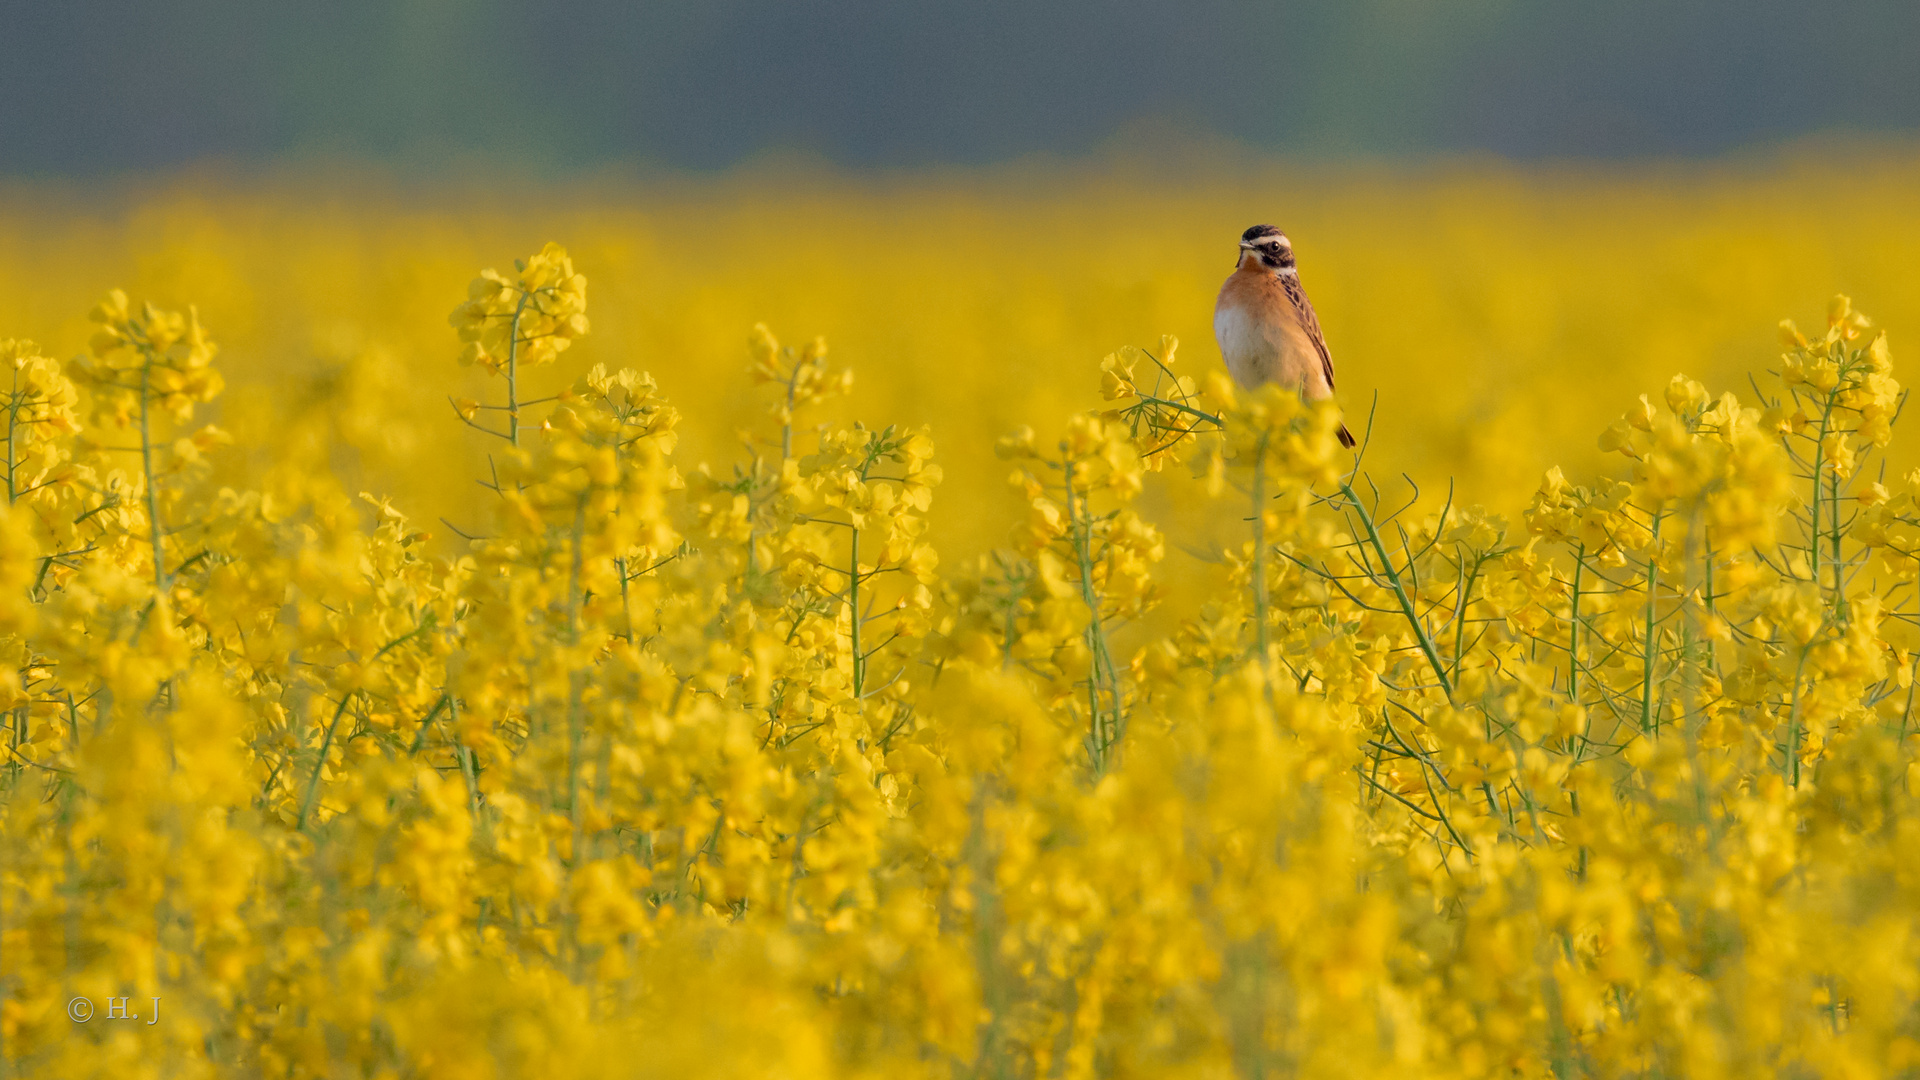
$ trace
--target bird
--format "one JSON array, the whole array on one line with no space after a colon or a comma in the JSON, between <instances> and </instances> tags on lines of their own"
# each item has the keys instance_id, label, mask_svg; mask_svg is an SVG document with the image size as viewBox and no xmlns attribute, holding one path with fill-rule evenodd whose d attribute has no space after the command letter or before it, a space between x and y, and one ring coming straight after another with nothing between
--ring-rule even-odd
<instances>
[{"instance_id":1,"label":"bird","mask_svg":"<svg viewBox=\"0 0 1920 1080\"><path fill-rule=\"evenodd\" d=\"M1215 309L1215 336L1230 373L1242 387L1250 389L1271 381L1294 389L1310 402L1333 397L1334 377L1330 352L1313 307L1302 286L1291 242L1278 227L1261 223L1245 230L1241 237L1236 268L1222 286ZM1343 423L1336 433L1341 446L1352 448L1356 441Z\"/></svg>"}]
</instances>

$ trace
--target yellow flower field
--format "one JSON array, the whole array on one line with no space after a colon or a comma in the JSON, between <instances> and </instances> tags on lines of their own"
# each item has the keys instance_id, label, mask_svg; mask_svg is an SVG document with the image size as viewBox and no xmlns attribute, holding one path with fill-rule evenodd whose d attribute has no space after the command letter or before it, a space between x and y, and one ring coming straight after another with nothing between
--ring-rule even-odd
<instances>
[{"instance_id":1,"label":"yellow flower field","mask_svg":"<svg viewBox=\"0 0 1920 1080\"><path fill-rule=\"evenodd\" d=\"M356 182L175 180L150 190L9 189L0 199L0 356L9 364L0 579L0 1064L18 1076L1520 1076L1882 1076L1920 1071L1920 744L1912 713L1920 627L1920 491L1897 365L1920 311L1920 165L1858 154L1620 173L1249 169L1232 180L1010 171L865 180L759 172L711 182L422 191ZM1210 338L1211 304L1241 228L1268 219L1290 231L1338 363L1340 400L1365 456L1338 449L1333 408L1230 386Z\"/></svg>"}]
</instances>

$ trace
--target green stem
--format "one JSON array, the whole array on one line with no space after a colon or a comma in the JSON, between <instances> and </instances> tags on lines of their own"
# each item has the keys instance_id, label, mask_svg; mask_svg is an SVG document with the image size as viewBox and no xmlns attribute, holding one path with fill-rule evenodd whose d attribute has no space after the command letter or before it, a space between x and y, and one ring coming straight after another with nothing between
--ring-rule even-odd
<instances>
[{"instance_id":1,"label":"green stem","mask_svg":"<svg viewBox=\"0 0 1920 1080\"><path fill-rule=\"evenodd\" d=\"M797 381L802 369L800 361L796 361L787 380L782 430L782 463L792 458L792 419L797 387Z\"/></svg>"},{"instance_id":2,"label":"green stem","mask_svg":"<svg viewBox=\"0 0 1920 1080\"><path fill-rule=\"evenodd\" d=\"M424 744L429 729L437 719L441 711L447 707L451 699L449 693L444 692L423 719L416 731L416 735L408 751L410 757L418 753Z\"/></svg>"},{"instance_id":3,"label":"green stem","mask_svg":"<svg viewBox=\"0 0 1920 1080\"><path fill-rule=\"evenodd\" d=\"M1356 512L1365 527L1369 542L1381 562L1382 570L1421 649L1448 699L1453 698L1453 685L1430 637L1420 620L1409 596L1385 549L1377 527L1349 483L1342 480L1340 489Z\"/></svg>"},{"instance_id":4,"label":"green stem","mask_svg":"<svg viewBox=\"0 0 1920 1080\"><path fill-rule=\"evenodd\" d=\"M1802 645L1797 663L1792 689L1789 721L1783 766L1783 772L1790 786L1797 787L1799 779L1799 765L1797 752L1800 735L1801 690L1806 660L1811 648Z\"/></svg>"},{"instance_id":5,"label":"green stem","mask_svg":"<svg viewBox=\"0 0 1920 1080\"><path fill-rule=\"evenodd\" d=\"M863 690L865 667L861 642L862 617L859 602L859 588L861 577L859 566L859 551L860 529L856 526L851 528L850 560L849 609L852 658L853 692L857 701Z\"/></svg>"},{"instance_id":6,"label":"green stem","mask_svg":"<svg viewBox=\"0 0 1920 1080\"><path fill-rule=\"evenodd\" d=\"M1811 539L1809 543L1811 562L1811 577L1817 588L1820 580L1820 513L1822 488L1820 476L1823 463L1824 449L1824 439L1816 445L1812 482L1812 503L1810 514Z\"/></svg>"},{"instance_id":7,"label":"green stem","mask_svg":"<svg viewBox=\"0 0 1920 1080\"><path fill-rule=\"evenodd\" d=\"M1569 665L1568 696L1571 703L1578 704L1580 604L1582 595L1582 576L1584 568L1584 543L1576 548L1576 563L1572 585L1572 596L1569 626Z\"/></svg>"},{"instance_id":8,"label":"green stem","mask_svg":"<svg viewBox=\"0 0 1920 1080\"><path fill-rule=\"evenodd\" d=\"M353 698L355 691L348 691L342 698L326 730L296 823L296 831L303 831L317 798L318 786L337 727L347 706Z\"/></svg>"},{"instance_id":9,"label":"green stem","mask_svg":"<svg viewBox=\"0 0 1920 1080\"><path fill-rule=\"evenodd\" d=\"M15 368L13 375L13 388L9 398L9 410L6 455L6 476L8 499L10 505L16 500L15 465L16 446L15 442L20 404L19 385L19 369Z\"/></svg>"},{"instance_id":10,"label":"green stem","mask_svg":"<svg viewBox=\"0 0 1920 1080\"><path fill-rule=\"evenodd\" d=\"M633 621L631 612L630 585L627 569L627 560L623 556L614 558L615 567L620 579L621 597L624 625L626 629L625 638L629 645L633 645Z\"/></svg>"},{"instance_id":11,"label":"green stem","mask_svg":"<svg viewBox=\"0 0 1920 1080\"><path fill-rule=\"evenodd\" d=\"M510 329L509 352L506 375L508 392L508 403L507 408L510 443L516 448L519 444L519 422L517 392L517 346L520 339L520 321L532 293L523 289L512 319Z\"/></svg>"},{"instance_id":12,"label":"green stem","mask_svg":"<svg viewBox=\"0 0 1920 1080\"><path fill-rule=\"evenodd\" d=\"M1811 478L1812 496L1809 544L1812 582L1819 588L1821 575L1820 542L1821 535L1820 514L1825 438L1830 431L1835 400L1835 392L1829 391L1823 408L1818 436L1815 447L1814 465ZM1837 474L1835 475L1835 499L1828 502L1827 512L1837 528L1839 509L1837 501Z\"/></svg>"},{"instance_id":13,"label":"green stem","mask_svg":"<svg viewBox=\"0 0 1920 1080\"><path fill-rule=\"evenodd\" d=\"M1706 547L1706 553L1704 569L1704 605L1708 616L1717 617L1714 576L1717 555L1709 542ZM1704 642L1706 665L1709 671L1717 673L1717 644L1711 637Z\"/></svg>"},{"instance_id":14,"label":"green stem","mask_svg":"<svg viewBox=\"0 0 1920 1080\"><path fill-rule=\"evenodd\" d=\"M1149 394L1136 393L1136 397L1139 401L1170 409L1219 426L1224 426L1220 417L1194 408L1184 404Z\"/></svg>"},{"instance_id":15,"label":"green stem","mask_svg":"<svg viewBox=\"0 0 1920 1080\"><path fill-rule=\"evenodd\" d=\"M1830 478L1829 510L1830 560L1833 578L1835 621L1844 622L1846 618L1846 603L1844 591L1843 568L1841 554L1841 525L1839 511L1841 478L1836 471Z\"/></svg>"},{"instance_id":16,"label":"green stem","mask_svg":"<svg viewBox=\"0 0 1920 1080\"><path fill-rule=\"evenodd\" d=\"M1007 572L1007 597L1003 631L1002 671L1008 670L1012 665L1012 651L1014 646L1019 610L1019 599L1013 583L1011 570Z\"/></svg>"},{"instance_id":17,"label":"green stem","mask_svg":"<svg viewBox=\"0 0 1920 1080\"><path fill-rule=\"evenodd\" d=\"M1455 645L1451 670L1456 679L1464 662L1464 626L1470 604L1471 591L1477 581L1478 573L1484 560L1476 558L1472 570L1466 573L1463 580L1457 578L1457 606L1455 620Z\"/></svg>"},{"instance_id":18,"label":"green stem","mask_svg":"<svg viewBox=\"0 0 1920 1080\"><path fill-rule=\"evenodd\" d=\"M478 777L473 751L465 746L459 736L459 701L449 690L448 698L451 733L456 756L468 791L470 813L477 828L481 823Z\"/></svg>"},{"instance_id":19,"label":"green stem","mask_svg":"<svg viewBox=\"0 0 1920 1080\"><path fill-rule=\"evenodd\" d=\"M1649 547L1646 579L1648 594L1644 623L1643 664L1643 690L1641 728L1644 733L1653 730L1653 676L1655 664L1656 602L1658 583L1657 551L1661 518L1656 514L1652 524L1652 540Z\"/></svg>"},{"instance_id":20,"label":"green stem","mask_svg":"<svg viewBox=\"0 0 1920 1080\"><path fill-rule=\"evenodd\" d=\"M579 755L582 738L580 708L582 693L582 672L576 670L569 672L568 728L569 732L568 771L568 805L572 844L568 871L580 861L582 824L579 791ZM567 615L570 652L579 645L580 580L583 567L582 541L586 506L589 492L584 490L577 501L571 537L571 558ZM570 658L570 663L577 663L577 658Z\"/></svg>"},{"instance_id":21,"label":"green stem","mask_svg":"<svg viewBox=\"0 0 1920 1080\"><path fill-rule=\"evenodd\" d=\"M1091 617L1086 631L1090 662L1088 686L1090 717L1090 754L1096 774L1104 772L1109 763L1110 751L1119 738L1119 695L1116 676L1109 656L1100 613L1100 600L1092 580L1091 520L1087 518L1085 504L1075 499L1073 462L1069 457L1064 463L1065 489L1076 562L1079 568L1082 597ZM1108 714L1103 722L1100 695L1102 681L1107 682Z\"/></svg>"},{"instance_id":22,"label":"green stem","mask_svg":"<svg viewBox=\"0 0 1920 1080\"><path fill-rule=\"evenodd\" d=\"M140 396L140 433L143 470L145 478L145 498L148 514L156 594L163 599L168 591L162 537L162 527L157 498L157 487L153 462L150 416L151 404L151 375L154 359L151 349L143 349L145 361L142 370Z\"/></svg>"}]
</instances>

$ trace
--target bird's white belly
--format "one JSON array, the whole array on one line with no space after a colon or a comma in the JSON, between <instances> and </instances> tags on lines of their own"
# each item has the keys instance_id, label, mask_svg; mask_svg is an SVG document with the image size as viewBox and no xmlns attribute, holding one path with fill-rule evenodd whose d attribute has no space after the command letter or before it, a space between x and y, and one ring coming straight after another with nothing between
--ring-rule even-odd
<instances>
[{"instance_id":1,"label":"bird's white belly","mask_svg":"<svg viewBox=\"0 0 1920 1080\"><path fill-rule=\"evenodd\" d=\"M1229 371L1239 384L1249 388L1270 380L1279 381L1280 344L1270 325L1239 306L1221 306L1216 310L1215 325L1216 338Z\"/></svg>"}]
</instances>

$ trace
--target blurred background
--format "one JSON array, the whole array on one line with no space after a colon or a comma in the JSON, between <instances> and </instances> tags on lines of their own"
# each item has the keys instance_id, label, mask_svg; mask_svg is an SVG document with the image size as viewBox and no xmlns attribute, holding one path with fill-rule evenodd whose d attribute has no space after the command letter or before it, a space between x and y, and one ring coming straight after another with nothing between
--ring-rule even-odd
<instances>
[{"instance_id":1,"label":"blurred background","mask_svg":"<svg viewBox=\"0 0 1920 1080\"><path fill-rule=\"evenodd\" d=\"M0 169L15 175L91 175L219 159L253 161L291 153L345 154L417 166L456 165L480 158L554 171L623 163L696 170L723 169L771 149L802 150L857 168L993 163L1032 154L1080 155L1141 124L1218 135L1262 150L1323 156L1487 153L1519 158L1702 155L1819 132L1910 133L1920 126L1920 7L1902 0L1615 0L1602 4L1504 0L1293 2L1108 0L920 0L914 3L759 0L332 0L324 4L264 4L243 0L126 0L68 4L0 3Z\"/></svg>"},{"instance_id":2,"label":"blurred background","mask_svg":"<svg viewBox=\"0 0 1920 1080\"><path fill-rule=\"evenodd\" d=\"M843 416L931 426L950 479L933 513L947 550L963 555L997 544L1018 504L990 443L1020 423L1054 432L1071 410L1096 407L1100 356L1172 332L1193 375L1218 368L1210 312L1242 228L1270 220L1291 233L1335 355L1344 406L1375 424L1370 466L1512 515L1554 463L1577 479L1604 467L1594 437L1640 393L1658 394L1676 372L1746 393L1746 373L1774 362L1778 319L1818 325L1831 294L1845 291L1892 333L1896 364L1920 327L1920 9L1903 0L1350 3L918 2L343 0L305 6L217 0L67 4L0 2L0 336L32 337L60 357L85 349L87 308L107 289L202 309L232 386L219 415L240 437L233 468L304 462L357 489L391 492L420 519L475 520L487 441L453 421L447 395L498 398L477 372L461 368L446 317L478 270L562 241L591 280L592 334L534 381L536 393L564 387L593 363L649 369L685 412L683 463L727 470L766 403L744 377L746 334L759 320L794 343L823 334L860 380ZM1179 543L1206 551L1200 525Z\"/></svg>"}]
</instances>

